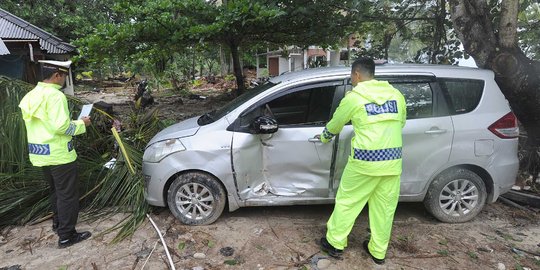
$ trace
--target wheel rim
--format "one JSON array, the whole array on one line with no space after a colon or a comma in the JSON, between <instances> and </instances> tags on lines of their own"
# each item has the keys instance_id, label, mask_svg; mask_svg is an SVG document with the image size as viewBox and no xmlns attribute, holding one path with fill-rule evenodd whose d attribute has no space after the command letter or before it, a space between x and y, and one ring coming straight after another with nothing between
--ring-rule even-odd
<instances>
[{"instance_id":1,"label":"wheel rim","mask_svg":"<svg viewBox=\"0 0 540 270\"><path fill-rule=\"evenodd\" d=\"M478 194L479 194L478 190L475 184L470 181L466 179L457 179L448 183L441 191L439 197L439 205L443 212L449 215L454 216L462 216L466 215L470 212L477 207L479 198Z\"/></svg>"},{"instance_id":2,"label":"wheel rim","mask_svg":"<svg viewBox=\"0 0 540 270\"><path fill-rule=\"evenodd\" d=\"M207 187L196 183L189 183L180 187L177 192L175 197L175 201L177 208L183 216L189 219L195 220L199 220L210 216L213 210L214 202L214 198L212 194Z\"/></svg>"}]
</instances>

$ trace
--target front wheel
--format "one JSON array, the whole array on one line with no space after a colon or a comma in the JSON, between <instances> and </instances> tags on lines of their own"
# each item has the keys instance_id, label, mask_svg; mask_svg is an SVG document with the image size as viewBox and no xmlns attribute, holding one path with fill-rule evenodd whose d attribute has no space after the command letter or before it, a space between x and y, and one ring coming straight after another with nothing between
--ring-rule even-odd
<instances>
[{"instance_id":1,"label":"front wheel","mask_svg":"<svg viewBox=\"0 0 540 270\"><path fill-rule=\"evenodd\" d=\"M167 198L169 208L174 216L179 219L182 223L189 225L207 225L213 223L220 216L224 209L225 203L225 193L224 189L217 179L207 174L199 172L190 172L178 176L171 185L168 191Z\"/></svg>"},{"instance_id":2,"label":"front wheel","mask_svg":"<svg viewBox=\"0 0 540 270\"><path fill-rule=\"evenodd\" d=\"M443 222L452 223L459 223L468 221L475 217L482 209L485 204L487 194L485 185L482 179L475 173L466 169L453 169L443 173L436 178L431 184L424 200L425 207L434 217Z\"/></svg>"}]
</instances>

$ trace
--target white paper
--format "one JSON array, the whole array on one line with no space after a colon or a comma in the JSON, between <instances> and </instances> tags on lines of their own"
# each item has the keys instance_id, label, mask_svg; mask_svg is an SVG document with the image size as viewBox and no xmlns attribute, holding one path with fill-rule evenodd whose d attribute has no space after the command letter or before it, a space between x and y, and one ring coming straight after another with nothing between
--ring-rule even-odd
<instances>
[{"instance_id":1,"label":"white paper","mask_svg":"<svg viewBox=\"0 0 540 270\"><path fill-rule=\"evenodd\" d=\"M82 119L84 117L89 116L91 111L93 107L93 104L86 104L85 106L84 104L81 110L79 117L78 115L78 120Z\"/></svg>"},{"instance_id":2,"label":"white paper","mask_svg":"<svg viewBox=\"0 0 540 270\"><path fill-rule=\"evenodd\" d=\"M103 167L107 168L108 169L114 169L116 164L116 160L117 159L113 158L112 159L103 165Z\"/></svg>"}]
</instances>

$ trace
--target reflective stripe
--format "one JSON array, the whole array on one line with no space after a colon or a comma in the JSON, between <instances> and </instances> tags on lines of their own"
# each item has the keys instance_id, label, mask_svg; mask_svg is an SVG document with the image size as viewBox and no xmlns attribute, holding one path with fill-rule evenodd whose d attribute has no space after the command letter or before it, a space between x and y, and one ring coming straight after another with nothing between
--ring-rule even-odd
<instances>
[{"instance_id":1,"label":"reflective stripe","mask_svg":"<svg viewBox=\"0 0 540 270\"><path fill-rule=\"evenodd\" d=\"M388 101L381 105L380 105L373 103L365 104L365 108L368 116L371 116L386 113L398 113L398 109L397 102L396 100L388 100Z\"/></svg>"},{"instance_id":2,"label":"reflective stripe","mask_svg":"<svg viewBox=\"0 0 540 270\"><path fill-rule=\"evenodd\" d=\"M49 144L34 144L30 143L28 144L29 152L30 154L41 155L50 155L50 151Z\"/></svg>"},{"instance_id":3,"label":"reflective stripe","mask_svg":"<svg viewBox=\"0 0 540 270\"><path fill-rule=\"evenodd\" d=\"M68 151L72 151L73 149L73 140L72 140L68 142L67 145Z\"/></svg>"},{"instance_id":4,"label":"reflective stripe","mask_svg":"<svg viewBox=\"0 0 540 270\"><path fill-rule=\"evenodd\" d=\"M70 123L68 128L65 133L67 135L69 135L73 136L76 130L76 125L74 123Z\"/></svg>"},{"instance_id":5,"label":"reflective stripe","mask_svg":"<svg viewBox=\"0 0 540 270\"><path fill-rule=\"evenodd\" d=\"M402 155L402 150L401 146L396 148L392 148L376 150L366 150L358 149L354 148L354 154L353 158L355 159L367 161L381 161L390 160L401 159Z\"/></svg>"},{"instance_id":6,"label":"reflective stripe","mask_svg":"<svg viewBox=\"0 0 540 270\"><path fill-rule=\"evenodd\" d=\"M325 139L329 140L333 138L336 135L334 134L329 132L326 127L325 127L322 133L322 135Z\"/></svg>"}]
</instances>

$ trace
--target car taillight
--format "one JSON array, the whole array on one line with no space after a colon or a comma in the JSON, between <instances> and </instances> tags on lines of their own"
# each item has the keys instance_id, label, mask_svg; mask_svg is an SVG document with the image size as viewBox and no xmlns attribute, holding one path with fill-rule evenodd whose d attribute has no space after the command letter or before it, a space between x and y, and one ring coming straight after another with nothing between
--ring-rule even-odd
<instances>
[{"instance_id":1,"label":"car taillight","mask_svg":"<svg viewBox=\"0 0 540 270\"><path fill-rule=\"evenodd\" d=\"M519 128L517 123L517 119L513 112L509 112L509 113L505 115L489 126L488 129L494 134L499 137L504 139L517 138L519 134Z\"/></svg>"}]
</instances>

